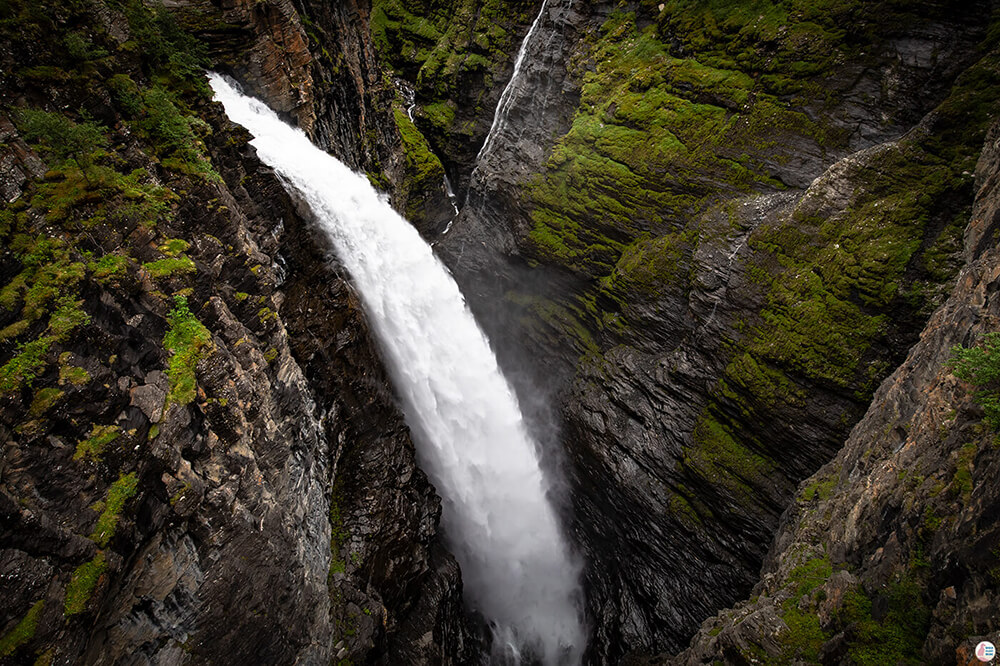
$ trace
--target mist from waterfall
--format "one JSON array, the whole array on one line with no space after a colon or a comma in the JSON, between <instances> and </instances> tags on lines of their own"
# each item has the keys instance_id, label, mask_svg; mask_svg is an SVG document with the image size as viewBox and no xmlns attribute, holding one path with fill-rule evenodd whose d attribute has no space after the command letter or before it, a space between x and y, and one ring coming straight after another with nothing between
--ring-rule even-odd
<instances>
[{"instance_id":1,"label":"mist from waterfall","mask_svg":"<svg viewBox=\"0 0 1000 666\"><path fill-rule=\"evenodd\" d=\"M461 565L467 604L486 618L493 630L493 663L541 662L548 665L578 665L585 645L582 615L581 568L561 530L539 462L537 447L528 433L515 396L453 278L415 229L395 212L364 177L312 145L304 133L285 124L261 102L242 94L226 78L212 74L208 80L231 120L249 129L259 157L308 203L321 230L328 235L361 296L384 353L416 443L420 462L443 499L442 523L450 548Z\"/></svg>"}]
</instances>

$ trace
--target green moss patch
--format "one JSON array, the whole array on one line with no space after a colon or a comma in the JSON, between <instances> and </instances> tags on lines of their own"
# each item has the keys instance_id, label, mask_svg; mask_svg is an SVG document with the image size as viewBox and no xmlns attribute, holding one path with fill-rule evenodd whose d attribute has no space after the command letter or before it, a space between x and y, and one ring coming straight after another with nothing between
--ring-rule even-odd
<instances>
[{"instance_id":1,"label":"green moss patch","mask_svg":"<svg viewBox=\"0 0 1000 666\"><path fill-rule=\"evenodd\" d=\"M120 518L121 513L126 502L136 494L138 480L134 472L122 476L111 485L104 503L104 508L95 526L90 538L101 547L105 547L113 536Z\"/></svg>"},{"instance_id":2,"label":"green moss patch","mask_svg":"<svg viewBox=\"0 0 1000 666\"><path fill-rule=\"evenodd\" d=\"M923 663L922 648L930 627L931 613L921 595L922 586L911 578L904 578L888 585L884 598L887 610L877 621L872 613L873 602L861 587L845 595L841 621L848 626L849 656L853 663L863 666L876 666L884 664L902 664L916 666Z\"/></svg>"},{"instance_id":3,"label":"green moss patch","mask_svg":"<svg viewBox=\"0 0 1000 666\"><path fill-rule=\"evenodd\" d=\"M196 272L196 268L193 261L188 257L170 257L142 264L143 268L154 278L167 278Z\"/></svg>"},{"instance_id":4,"label":"green moss patch","mask_svg":"<svg viewBox=\"0 0 1000 666\"><path fill-rule=\"evenodd\" d=\"M115 440L120 436L120 430L117 426L111 425L93 425L89 437L78 442L73 459L76 460L88 459L95 462L100 461L106 446Z\"/></svg>"},{"instance_id":5,"label":"green moss patch","mask_svg":"<svg viewBox=\"0 0 1000 666\"><path fill-rule=\"evenodd\" d=\"M92 560L81 565L74 571L67 586L64 607L64 613L67 617L78 614L86 610L87 605L101 577L107 569L107 565L103 551L99 551L97 555Z\"/></svg>"},{"instance_id":6,"label":"green moss patch","mask_svg":"<svg viewBox=\"0 0 1000 666\"><path fill-rule=\"evenodd\" d=\"M190 312L186 298L178 295L175 299L175 306L168 315L169 329L164 339L164 345L171 354L167 372L170 386L167 398L167 403L174 402L182 405L190 403L196 396L196 380L195 371L198 360L211 349L211 333Z\"/></svg>"},{"instance_id":7,"label":"green moss patch","mask_svg":"<svg viewBox=\"0 0 1000 666\"><path fill-rule=\"evenodd\" d=\"M486 90L493 87L495 74L506 65L517 49L513 33L505 27L517 22L526 23L532 19L531 11L538 9L531 1L467 0L444 4L424 1L406 2L399 0L373 0L370 24L373 41L382 59L403 75L416 80L419 95L437 110L432 115L432 123L441 129L449 129L454 119L454 112L441 112L448 100L468 95L470 90Z\"/></svg>"},{"instance_id":8,"label":"green moss patch","mask_svg":"<svg viewBox=\"0 0 1000 666\"><path fill-rule=\"evenodd\" d=\"M59 400L64 395L64 391L56 388L44 388L36 391L29 408L29 415L35 418L40 417L52 408Z\"/></svg>"},{"instance_id":9,"label":"green moss patch","mask_svg":"<svg viewBox=\"0 0 1000 666\"><path fill-rule=\"evenodd\" d=\"M394 111L395 123L402 141L405 158L407 202L406 217L412 221L420 222L422 207L426 200L427 193L441 188L445 173L444 168L437 156L433 154L425 138L402 110L397 107Z\"/></svg>"},{"instance_id":10,"label":"green moss patch","mask_svg":"<svg viewBox=\"0 0 1000 666\"><path fill-rule=\"evenodd\" d=\"M768 177L753 154L762 150L760 134L773 127L811 137L822 132L820 127L776 98L756 92L754 80L742 72L675 56L652 26L640 30L632 13L614 12L592 43L588 59L594 66L582 71L581 101L569 132L559 140L546 165L546 173L532 182L529 191L535 225L529 237L539 260L569 266L592 276L607 275L626 247L647 230L662 234L681 227L714 196L779 185ZM758 135L746 131L754 124L764 128ZM744 115L733 115L731 108L739 108Z\"/></svg>"},{"instance_id":11,"label":"green moss patch","mask_svg":"<svg viewBox=\"0 0 1000 666\"><path fill-rule=\"evenodd\" d=\"M34 637L44 605L44 600L38 600L12 630L0 638L0 658L5 658L13 654L18 648L27 643Z\"/></svg>"},{"instance_id":12,"label":"green moss patch","mask_svg":"<svg viewBox=\"0 0 1000 666\"><path fill-rule=\"evenodd\" d=\"M703 479L727 489L739 501L752 504L756 495L771 484L770 479L774 472L774 462L749 446L742 437L735 435L731 429L717 420L707 408L700 415L693 432L692 445L684 449L684 465Z\"/></svg>"}]
</instances>

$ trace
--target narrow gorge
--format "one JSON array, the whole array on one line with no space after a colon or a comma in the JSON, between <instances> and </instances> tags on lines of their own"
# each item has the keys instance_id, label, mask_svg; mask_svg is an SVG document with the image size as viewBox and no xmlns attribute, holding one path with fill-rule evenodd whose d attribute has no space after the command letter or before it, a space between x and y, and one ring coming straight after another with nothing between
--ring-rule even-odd
<instances>
[{"instance_id":1,"label":"narrow gorge","mask_svg":"<svg viewBox=\"0 0 1000 666\"><path fill-rule=\"evenodd\" d=\"M0 437L0 664L975 664L982 640L1000 644L998 506L1000 220L1000 6L990 0L821 0L647 1L499 0L0 0Z\"/></svg>"}]
</instances>

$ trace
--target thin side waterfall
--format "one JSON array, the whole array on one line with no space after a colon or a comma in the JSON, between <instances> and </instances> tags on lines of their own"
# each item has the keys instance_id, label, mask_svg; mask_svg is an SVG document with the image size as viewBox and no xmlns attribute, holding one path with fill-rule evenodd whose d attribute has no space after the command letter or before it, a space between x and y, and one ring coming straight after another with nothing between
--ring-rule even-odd
<instances>
[{"instance_id":1,"label":"thin side waterfall","mask_svg":"<svg viewBox=\"0 0 1000 666\"><path fill-rule=\"evenodd\" d=\"M516 58L512 75L502 94L495 110L493 121L491 127L482 147L477 155L475 163L478 164L482 158L491 148L496 135L506 121L513 98L513 88L520 72L530 42L544 14L548 0L543 0L541 7L538 14L521 44Z\"/></svg>"},{"instance_id":2,"label":"thin side waterfall","mask_svg":"<svg viewBox=\"0 0 1000 666\"><path fill-rule=\"evenodd\" d=\"M529 436L512 389L502 375L487 340L473 318L456 283L415 229L383 202L367 180L312 144L304 133L285 124L261 102L244 95L222 76L211 74L209 82L230 118L250 130L259 157L308 203L320 227L330 237L356 285L383 348L418 448L421 463L443 498L443 528L462 569L467 603L487 619L493 630L492 662L506 664L542 662L547 665L574 666L580 662L585 640L581 617L580 567L561 530L539 462L537 448Z\"/></svg>"}]
</instances>

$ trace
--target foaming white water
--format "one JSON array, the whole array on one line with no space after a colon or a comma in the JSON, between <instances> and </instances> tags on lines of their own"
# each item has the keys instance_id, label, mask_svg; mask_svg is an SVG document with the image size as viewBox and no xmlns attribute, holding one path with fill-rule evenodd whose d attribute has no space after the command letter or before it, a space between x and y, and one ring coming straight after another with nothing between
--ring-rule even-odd
<instances>
[{"instance_id":1,"label":"foaming white water","mask_svg":"<svg viewBox=\"0 0 1000 666\"><path fill-rule=\"evenodd\" d=\"M482 158L491 148L496 135L506 121L513 98L513 88L521 70L530 41L540 23L546 7L548 0L543 0L539 13L535 19L521 44L516 58L512 75L507 85L502 93L494 114L492 125L482 147L476 157L476 165L480 162Z\"/></svg>"},{"instance_id":2,"label":"foaming white water","mask_svg":"<svg viewBox=\"0 0 1000 666\"><path fill-rule=\"evenodd\" d=\"M572 665L580 662L585 640L581 619L580 567L561 532L540 466L536 447L527 432L514 395L452 277L415 230L383 201L365 178L312 145L304 133L285 124L261 102L243 95L222 77L212 74L209 82L230 118L250 130L260 159L274 169L307 202L353 278L384 349L426 472L442 495L445 532L462 569L467 602L492 624L494 662L519 663L523 657L554 665Z\"/></svg>"}]
</instances>

